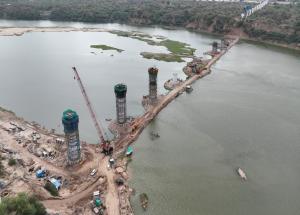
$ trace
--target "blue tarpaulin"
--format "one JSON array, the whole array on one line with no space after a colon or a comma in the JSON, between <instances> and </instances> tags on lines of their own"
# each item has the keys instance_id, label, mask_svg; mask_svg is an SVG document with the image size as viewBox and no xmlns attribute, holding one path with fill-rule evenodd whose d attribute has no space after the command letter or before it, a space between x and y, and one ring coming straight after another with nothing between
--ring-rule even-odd
<instances>
[{"instance_id":1,"label":"blue tarpaulin","mask_svg":"<svg viewBox=\"0 0 300 215\"><path fill-rule=\"evenodd\" d=\"M36 176L37 178L41 178L45 177L45 171L40 169L41 170L36 171Z\"/></svg>"}]
</instances>

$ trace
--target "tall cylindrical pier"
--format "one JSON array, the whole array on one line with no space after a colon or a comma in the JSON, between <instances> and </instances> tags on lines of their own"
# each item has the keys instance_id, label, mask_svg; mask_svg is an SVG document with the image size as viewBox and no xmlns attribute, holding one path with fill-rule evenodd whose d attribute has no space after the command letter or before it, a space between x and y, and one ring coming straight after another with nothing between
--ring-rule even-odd
<instances>
[{"instance_id":1,"label":"tall cylindrical pier","mask_svg":"<svg viewBox=\"0 0 300 215\"><path fill-rule=\"evenodd\" d=\"M212 44L212 53L214 54L218 52L218 44L215 40Z\"/></svg>"},{"instance_id":2,"label":"tall cylindrical pier","mask_svg":"<svg viewBox=\"0 0 300 215\"><path fill-rule=\"evenodd\" d=\"M155 102L156 104L157 98L157 79L158 69L154 67L152 67L148 69L149 77L149 95L150 103L154 104Z\"/></svg>"},{"instance_id":3,"label":"tall cylindrical pier","mask_svg":"<svg viewBox=\"0 0 300 215\"><path fill-rule=\"evenodd\" d=\"M64 128L66 142L68 147L67 151L68 159L68 165L72 165L79 162L81 158L80 142L79 135L78 125L79 123L79 117L75 111L69 109L63 112L62 121Z\"/></svg>"},{"instance_id":4,"label":"tall cylindrical pier","mask_svg":"<svg viewBox=\"0 0 300 215\"><path fill-rule=\"evenodd\" d=\"M127 115L126 112L126 100L127 86L124 84L119 84L115 85L114 89L116 97L116 108L117 122L120 124L122 124L126 122Z\"/></svg>"},{"instance_id":5,"label":"tall cylindrical pier","mask_svg":"<svg viewBox=\"0 0 300 215\"><path fill-rule=\"evenodd\" d=\"M223 50L227 49L226 48L225 41L224 39L221 39L220 45L220 49Z\"/></svg>"}]
</instances>

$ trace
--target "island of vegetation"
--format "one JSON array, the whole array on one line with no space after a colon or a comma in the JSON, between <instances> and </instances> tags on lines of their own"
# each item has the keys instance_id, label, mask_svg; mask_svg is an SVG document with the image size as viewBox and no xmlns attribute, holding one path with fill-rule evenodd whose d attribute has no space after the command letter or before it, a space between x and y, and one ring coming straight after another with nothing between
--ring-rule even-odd
<instances>
[{"instance_id":1,"label":"island of vegetation","mask_svg":"<svg viewBox=\"0 0 300 215\"><path fill-rule=\"evenodd\" d=\"M166 37L158 35L154 36L140 32L132 31L132 32L116 30L111 30L110 33L118 35L118 36L127 37L145 42L149 45L156 46L162 46L166 48L170 53L162 53L142 52L140 53L144 58L149 59L153 59L161 61L170 62L184 62L183 58L190 58L194 56L194 53L196 49L191 47L190 46L189 44L178 41L167 39Z\"/></svg>"},{"instance_id":2,"label":"island of vegetation","mask_svg":"<svg viewBox=\"0 0 300 215\"><path fill-rule=\"evenodd\" d=\"M92 48L104 50L115 50L119 52L125 51L124 50L113 47L106 45L91 45L90 47Z\"/></svg>"},{"instance_id":3,"label":"island of vegetation","mask_svg":"<svg viewBox=\"0 0 300 215\"><path fill-rule=\"evenodd\" d=\"M300 48L300 5L299 0L292 0L286 5L271 3L261 10L252 15L245 20L241 20L241 14L245 5L252 3L236 2L208 2L189 0L132 0L128 1L120 0L100 0L96 1L66 0L62 1L58 0L49 1L45 0L34 1L30 0L2 0L0 3L0 19L29 20L46 20L69 21L91 22L98 23L112 23L114 22L146 26L155 25L177 27L181 27L197 31L203 31L223 35L228 33L241 36L242 38L267 42L276 44L280 44L295 48Z\"/></svg>"},{"instance_id":4,"label":"island of vegetation","mask_svg":"<svg viewBox=\"0 0 300 215\"><path fill-rule=\"evenodd\" d=\"M185 62L180 56L172 54L158 53L146 52L142 52L140 53L144 58L149 59L154 59L159 61L172 62Z\"/></svg>"}]
</instances>

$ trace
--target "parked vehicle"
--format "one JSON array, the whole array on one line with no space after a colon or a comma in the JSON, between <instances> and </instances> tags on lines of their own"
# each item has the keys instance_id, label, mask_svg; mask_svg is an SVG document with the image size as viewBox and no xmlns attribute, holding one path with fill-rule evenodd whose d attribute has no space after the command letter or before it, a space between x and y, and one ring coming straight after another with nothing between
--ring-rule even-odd
<instances>
[{"instance_id":1,"label":"parked vehicle","mask_svg":"<svg viewBox=\"0 0 300 215\"><path fill-rule=\"evenodd\" d=\"M92 176L94 176L96 174L97 170L95 169L93 169L90 174Z\"/></svg>"}]
</instances>

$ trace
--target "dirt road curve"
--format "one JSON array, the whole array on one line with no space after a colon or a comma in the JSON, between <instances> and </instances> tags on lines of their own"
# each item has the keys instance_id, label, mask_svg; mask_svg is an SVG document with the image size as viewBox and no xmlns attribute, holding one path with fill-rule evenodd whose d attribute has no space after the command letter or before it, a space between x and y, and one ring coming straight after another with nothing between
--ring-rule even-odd
<instances>
[{"instance_id":1,"label":"dirt road curve","mask_svg":"<svg viewBox=\"0 0 300 215\"><path fill-rule=\"evenodd\" d=\"M108 157L104 157L101 154L99 159L93 159L98 162L98 173L100 172L105 175L107 176L107 180L108 184L107 193L105 202L107 207L107 213L110 215L119 215L119 205L118 194L117 189L115 185L113 176L114 176L113 170L107 168L108 161ZM68 206L74 206L75 204L81 200L92 196L93 191L97 190L97 186L98 187L100 183L97 181L91 185L86 189L82 191L77 192L63 199L51 200L47 200L43 201L43 205L44 204L46 208L54 209L57 210L66 208Z\"/></svg>"}]
</instances>

